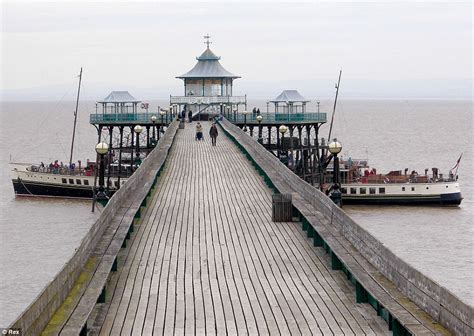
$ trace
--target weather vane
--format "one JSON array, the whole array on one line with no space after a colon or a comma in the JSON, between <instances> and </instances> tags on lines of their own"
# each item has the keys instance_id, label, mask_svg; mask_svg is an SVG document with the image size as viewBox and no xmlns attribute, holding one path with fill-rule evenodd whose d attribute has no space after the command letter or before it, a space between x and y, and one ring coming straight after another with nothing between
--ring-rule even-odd
<instances>
[{"instance_id":1,"label":"weather vane","mask_svg":"<svg viewBox=\"0 0 474 336\"><path fill-rule=\"evenodd\" d=\"M212 42L209 41L210 37L208 33L207 35L203 36L205 37L203 38L207 40L204 42L207 46L208 49L209 47L209 46Z\"/></svg>"}]
</instances>

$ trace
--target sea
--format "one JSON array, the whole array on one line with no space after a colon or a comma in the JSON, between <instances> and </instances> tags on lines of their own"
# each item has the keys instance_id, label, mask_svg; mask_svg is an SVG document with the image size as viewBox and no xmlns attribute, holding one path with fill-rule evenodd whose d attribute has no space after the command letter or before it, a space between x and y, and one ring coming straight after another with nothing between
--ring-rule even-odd
<instances>
[{"instance_id":1,"label":"sea","mask_svg":"<svg viewBox=\"0 0 474 336\"><path fill-rule=\"evenodd\" d=\"M469 100L348 100L340 99L337 104L332 137L336 137L343 147L342 155L356 159L368 159L370 166L381 172L408 168L419 172L436 167L446 174L463 154L458 171L459 181L464 199L460 207L345 206L344 210L363 227L404 260L469 304L474 306L474 235L473 102ZM75 101L60 101L22 102L4 101L0 104L0 326L6 327L19 316L61 269L71 256L100 212L91 212L91 201L15 197L11 182L8 162L48 163L58 161L69 162ZM95 160L94 148L97 141L97 131L89 122L89 114L95 113L95 101L80 101L73 160ZM330 99L320 99L320 112L327 112L330 121L334 102ZM247 108L259 107L262 112L267 110L266 100L249 100ZM168 101L150 101L150 111L167 106ZM307 106L307 111L317 111L316 99ZM321 126L321 136L327 137L329 124Z\"/></svg>"}]
</instances>

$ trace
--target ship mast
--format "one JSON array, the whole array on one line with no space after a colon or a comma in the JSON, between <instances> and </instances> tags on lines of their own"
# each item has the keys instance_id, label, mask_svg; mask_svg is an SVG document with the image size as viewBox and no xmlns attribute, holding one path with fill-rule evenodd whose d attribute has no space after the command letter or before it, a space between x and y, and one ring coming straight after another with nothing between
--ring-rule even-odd
<instances>
[{"instance_id":1,"label":"ship mast","mask_svg":"<svg viewBox=\"0 0 474 336\"><path fill-rule=\"evenodd\" d=\"M82 76L82 68L81 66L79 77L79 82L76 101L76 106L74 116L74 124L73 129L71 146L70 155L69 166L71 166L72 162L73 154L74 142L75 138L75 134L77 119L78 107L80 91Z\"/></svg>"},{"instance_id":2,"label":"ship mast","mask_svg":"<svg viewBox=\"0 0 474 336\"><path fill-rule=\"evenodd\" d=\"M340 70L338 82L335 87L336 89L335 102L334 100L333 112L332 114L330 128L328 138L328 144L329 144L331 140L331 136L333 124L336 108L337 101L340 82L341 78L342 70Z\"/></svg>"}]
</instances>

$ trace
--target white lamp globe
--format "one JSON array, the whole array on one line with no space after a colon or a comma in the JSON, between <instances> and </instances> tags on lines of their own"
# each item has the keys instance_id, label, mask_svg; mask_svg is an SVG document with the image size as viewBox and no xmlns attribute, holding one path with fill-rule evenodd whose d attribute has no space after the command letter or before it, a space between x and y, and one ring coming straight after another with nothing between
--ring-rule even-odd
<instances>
[{"instance_id":1,"label":"white lamp globe","mask_svg":"<svg viewBox=\"0 0 474 336\"><path fill-rule=\"evenodd\" d=\"M280 129L278 129L281 134L285 134L287 132L288 128L287 126L283 125L282 125L278 128Z\"/></svg>"},{"instance_id":2,"label":"white lamp globe","mask_svg":"<svg viewBox=\"0 0 474 336\"><path fill-rule=\"evenodd\" d=\"M136 125L134 128L134 132L138 134L139 134L141 133L143 129L140 125Z\"/></svg>"},{"instance_id":3,"label":"white lamp globe","mask_svg":"<svg viewBox=\"0 0 474 336\"><path fill-rule=\"evenodd\" d=\"M96 152L100 155L103 155L107 153L109 148L107 143L103 142L101 142L97 144L95 148Z\"/></svg>"},{"instance_id":4,"label":"white lamp globe","mask_svg":"<svg viewBox=\"0 0 474 336\"><path fill-rule=\"evenodd\" d=\"M333 141L328 145L328 149L330 153L336 155L341 152L342 148L342 144L337 141Z\"/></svg>"}]
</instances>

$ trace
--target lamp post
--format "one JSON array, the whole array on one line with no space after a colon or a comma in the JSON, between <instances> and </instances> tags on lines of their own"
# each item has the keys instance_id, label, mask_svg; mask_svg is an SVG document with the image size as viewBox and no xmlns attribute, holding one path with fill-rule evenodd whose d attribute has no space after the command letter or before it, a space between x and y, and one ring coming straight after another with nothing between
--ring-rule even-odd
<instances>
[{"instance_id":1,"label":"lamp post","mask_svg":"<svg viewBox=\"0 0 474 336\"><path fill-rule=\"evenodd\" d=\"M244 126L243 131L246 132L247 132L247 117L248 111L244 110L242 113L244 116Z\"/></svg>"},{"instance_id":2,"label":"lamp post","mask_svg":"<svg viewBox=\"0 0 474 336\"><path fill-rule=\"evenodd\" d=\"M101 142L96 145L95 149L100 158L99 165L99 187L98 191L96 195L96 200L102 204L105 205L107 202L107 197L105 193L104 183L105 167L105 163L104 159L105 155L108 151L109 148L107 143L103 142Z\"/></svg>"},{"instance_id":3,"label":"lamp post","mask_svg":"<svg viewBox=\"0 0 474 336\"><path fill-rule=\"evenodd\" d=\"M154 147L156 144L156 133L155 129L156 127L155 125L157 118L154 114L151 118L152 124L153 124L152 129L152 146Z\"/></svg>"},{"instance_id":4,"label":"lamp post","mask_svg":"<svg viewBox=\"0 0 474 336\"><path fill-rule=\"evenodd\" d=\"M342 146L335 138L333 142L329 143L328 148L329 152L334 156L333 166L333 184L330 189L330 197L337 206L342 206L342 195L340 189L340 183L339 179L340 175L339 170L339 159L337 155L341 152Z\"/></svg>"},{"instance_id":5,"label":"lamp post","mask_svg":"<svg viewBox=\"0 0 474 336\"><path fill-rule=\"evenodd\" d=\"M160 113L161 117L161 121L160 130L158 133L158 141L160 137L160 133L163 133L164 117L164 116L166 113L166 111L165 110L161 110Z\"/></svg>"},{"instance_id":6,"label":"lamp post","mask_svg":"<svg viewBox=\"0 0 474 336\"><path fill-rule=\"evenodd\" d=\"M262 134L262 130L261 123L263 119L262 115L258 115L256 118L259 124L259 125L258 142L262 144L263 144Z\"/></svg>"},{"instance_id":7,"label":"lamp post","mask_svg":"<svg viewBox=\"0 0 474 336\"><path fill-rule=\"evenodd\" d=\"M137 165L137 166L141 163L140 160L140 156L139 149L140 151L139 142L139 136L143 129L140 125L136 125L134 128L134 132L136 133L136 157L135 161Z\"/></svg>"},{"instance_id":8,"label":"lamp post","mask_svg":"<svg viewBox=\"0 0 474 336\"><path fill-rule=\"evenodd\" d=\"M234 107L233 110L234 118L234 122L237 122L236 115L237 111L237 107Z\"/></svg>"},{"instance_id":9,"label":"lamp post","mask_svg":"<svg viewBox=\"0 0 474 336\"><path fill-rule=\"evenodd\" d=\"M287 132L288 128L287 126L283 125L281 125L278 129L282 136L280 140L279 153L278 157L280 157L280 152L283 151L284 135Z\"/></svg>"}]
</instances>

